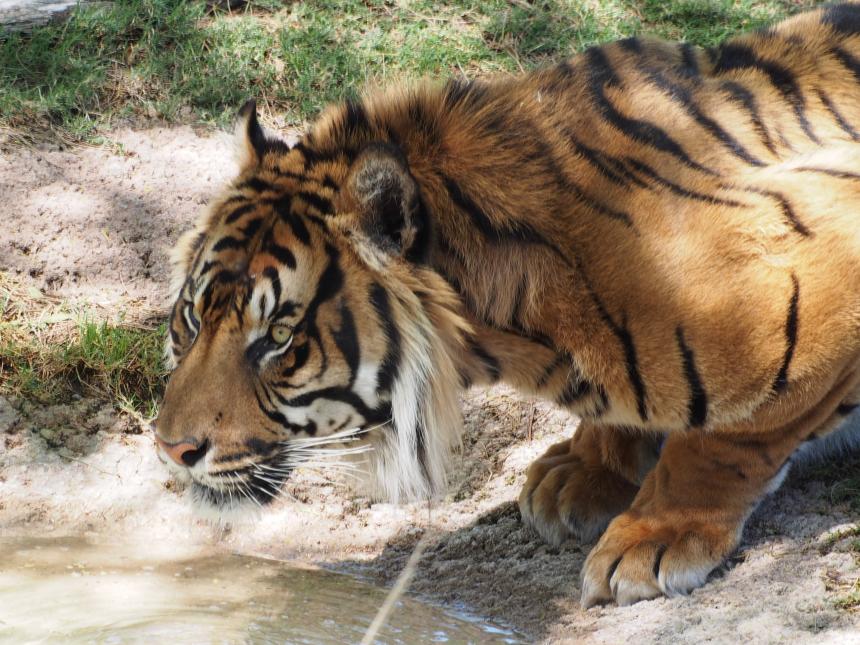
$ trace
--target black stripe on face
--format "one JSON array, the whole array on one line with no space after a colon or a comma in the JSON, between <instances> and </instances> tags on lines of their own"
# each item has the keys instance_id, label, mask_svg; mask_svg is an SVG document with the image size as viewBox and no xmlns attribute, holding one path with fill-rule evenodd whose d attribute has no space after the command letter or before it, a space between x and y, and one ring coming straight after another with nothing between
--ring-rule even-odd
<instances>
[{"instance_id":1,"label":"black stripe on face","mask_svg":"<svg viewBox=\"0 0 860 645\"><path fill-rule=\"evenodd\" d=\"M822 103L842 130L852 138L852 140L856 141L860 140L860 136L857 132L839 111L826 93L822 90L818 88L817 94Z\"/></svg>"},{"instance_id":2,"label":"black stripe on face","mask_svg":"<svg viewBox=\"0 0 860 645\"><path fill-rule=\"evenodd\" d=\"M647 79L660 89L674 102L680 105L690 117L722 144L730 153L752 166L760 167L766 164L754 156L736 139L713 119L703 113L694 100L691 92L681 85L670 80L657 69L644 69L643 71Z\"/></svg>"},{"instance_id":3,"label":"black stripe on face","mask_svg":"<svg viewBox=\"0 0 860 645\"><path fill-rule=\"evenodd\" d=\"M245 189L249 189L258 193L261 193L267 191L274 191L275 187L270 183L258 177L252 177L237 185L236 188L240 190Z\"/></svg>"},{"instance_id":4,"label":"black stripe on face","mask_svg":"<svg viewBox=\"0 0 860 645\"><path fill-rule=\"evenodd\" d=\"M311 246L311 241L310 234L303 220L302 216L290 212L290 198L285 198L286 203L280 202L276 203L276 210L281 221L289 227L297 240L304 246Z\"/></svg>"},{"instance_id":5,"label":"black stripe on face","mask_svg":"<svg viewBox=\"0 0 860 645\"><path fill-rule=\"evenodd\" d=\"M720 89L727 93L730 100L744 108L748 115L755 131L759 136L762 142L771 153L776 154L776 150L775 145L761 117L755 97L749 90L737 82L731 81L725 81L720 84Z\"/></svg>"},{"instance_id":6,"label":"black stripe on face","mask_svg":"<svg viewBox=\"0 0 860 645\"><path fill-rule=\"evenodd\" d=\"M241 230L240 228L242 234L247 238L252 238L259 230L263 222L263 218L261 217L259 218L253 219L246 224Z\"/></svg>"},{"instance_id":7,"label":"black stripe on face","mask_svg":"<svg viewBox=\"0 0 860 645\"><path fill-rule=\"evenodd\" d=\"M386 352L380 366L378 376L377 389L382 392L390 392L399 371L401 352L401 337L394 320L387 291L380 284L374 283L370 289L370 302L376 313L386 338Z\"/></svg>"},{"instance_id":8,"label":"black stripe on face","mask_svg":"<svg viewBox=\"0 0 860 645\"><path fill-rule=\"evenodd\" d=\"M714 76L737 70L754 69L766 75L772 84L792 107L801 127L808 138L816 144L820 144L820 140L814 133L806 114L806 102L793 74L790 70L778 64L760 59L753 50L742 44L728 43L719 50L719 57L713 70Z\"/></svg>"},{"instance_id":9,"label":"black stripe on face","mask_svg":"<svg viewBox=\"0 0 860 645\"><path fill-rule=\"evenodd\" d=\"M333 211L333 207L330 200L318 194L305 191L301 191L294 195L305 202L305 203L314 208L321 213L325 215L331 214Z\"/></svg>"},{"instance_id":10,"label":"black stripe on face","mask_svg":"<svg viewBox=\"0 0 860 645\"><path fill-rule=\"evenodd\" d=\"M225 218L224 222L227 224L232 224L246 214L252 211L256 208L256 205L252 203L248 203L239 207L234 210Z\"/></svg>"},{"instance_id":11,"label":"black stripe on face","mask_svg":"<svg viewBox=\"0 0 860 645\"><path fill-rule=\"evenodd\" d=\"M232 236L226 236L217 241L211 250L216 253L229 249L243 249L246 245L246 241Z\"/></svg>"},{"instance_id":12,"label":"black stripe on face","mask_svg":"<svg viewBox=\"0 0 860 645\"><path fill-rule=\"evenodd\" d=\"M685 376L690 388L689 416L688 423L691 428L701 427L707 419L708 405L707 395L696 367L694 352L686 345L682 327L678 326L676 330L676 337L682 358Z\"/></svg>"},{"instance_id":13,"label":"black stripe on face","mask_svg":"<svg viewBox=\"0 0 860 645\"><path fill-rule=\"evenodd\" d=\"M605 87L620 87L621 83L611 66L604 52L597 48L591 48L584 53L588 64L588 83L598 111L617 129L630 138L673 156L688 166L708 174L715 175L716 173L691 159L681 146L659 127L648 122L626 117L617 111L605 94Z\"/></svg>"},{"instance_id":14,"label":"black stripe on face","mask_svg":"<svg viewBox=\"0 0 860 645\"><path fill-rule=\"evenodd\" d=\"M341 320L340 328L336 330L332 330L332 337L337 347L347 364L349 371L349 388L353 385L357 376L360 360L360 348L355 325L354 317L348 307L343 302L339 308L339 312Z\"/></svg>"},{"instance_id":15,"label":"black stripe on face","mask_svg":"<svg viewBox=\"0 0 860 645\"><path fill-rule=\"evenodd\" d=\"M297 268L297 262L295 256L291 250L273 241L265 246L265 252L271 255L282 265L287 267L291 270Z\"/></svg>"},{"instance_id":16,"label":"black stripe on face","mask_svg":"<svg viewBox=\"0 0 860 645\"><path fill-rule=\"evenodd\" d=\"M280 299L282 291L281 288L279 272L275 267L265 267L263 271L263 276L269 280L273 291L274 304L277 305Z\"/></svg>"},{"instance_id":17,"label":"black stripe on face","mask_svg":"<svg viewBox=\"0 0 860 645\"><path fill-rule=\"evenodd\" d=\"M796 275L792 274L791 278L792 280L793 290L789 305L785 329L786 340L787 344L786 350L782 365L774 382L773 387L776 392L780 392L786 388L788 383L788 369L794 353L797 341L798 321L799 283Z\"/></svg>"}]
</instances>

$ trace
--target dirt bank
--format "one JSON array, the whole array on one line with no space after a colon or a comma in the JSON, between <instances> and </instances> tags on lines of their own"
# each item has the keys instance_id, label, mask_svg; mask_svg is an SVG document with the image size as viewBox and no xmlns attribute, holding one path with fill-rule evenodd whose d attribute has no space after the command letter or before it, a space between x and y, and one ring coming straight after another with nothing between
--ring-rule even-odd
<instances>
[{"instance_id":1,"label":"dirt bank","mask_svg":"<svg viewBox=\"0 0 860 645\"><path fill-rule=\"evenodd\" d=\"M860 575L852 529L859 513L846 501L835 501L833 480L794 477L782 491L765 502L752 518L739 553L707 586L686 598L661 599L626 608L608 607L582 611L577 605L579 572L589 546L569 542L557 550L544 545L521 525L514 504L527 464L549 446L574 432L576 420L546 404L523 399L502 387L465 394L467 433L447 500L432 507L372 504L313 473L304 473L288 486L288 494L257 521L225 530L197 521L155 457L151 438L103 402L84 400L48 408L0 397L0 529L4 533L96 533L106 537L133 535L144 541L218 544L228 549L324 563L384 582L393 580L419 536L428 528L434 533L412 589L432 598L461 606L512 625L535 639L584 642L753 643L860 642L860 617L843 607L860 588ZM6 205L0 236L0 270L16 274L44 291L120 313L136 308L164 310L167 277L166 252L213 192L234 171L229 138L199 135L188 127L114 132L115 147L62 150L49 146L33 149L1 149L0 186Z\"/></svg>"}]
</instances>

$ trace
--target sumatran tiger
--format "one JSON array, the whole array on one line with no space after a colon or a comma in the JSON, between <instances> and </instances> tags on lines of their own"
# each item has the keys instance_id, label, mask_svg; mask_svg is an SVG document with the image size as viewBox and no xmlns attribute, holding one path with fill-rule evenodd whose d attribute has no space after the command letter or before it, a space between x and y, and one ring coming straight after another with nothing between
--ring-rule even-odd
<instances>
[{"instance_id":1,"label":"sumatran tiger","mask_svg":"<svg viewBox=\"0 0 860 645\"><path fill-rule=\"evenodd\" d=\"M583 419L573 438L552 447L529 468L519 503L523 520L550 542L599 539L583 565L583 606L614 600L620 604L693 590L737 547L746 520L763 496L776 489L798 457L855 443L842 423L860 401L860 3L815 10L709 49L636 37L594 48L549 68L489 81L428 82L379 92L329 107L294 146L262 130L252 101L241 109L238 130L242 156L240 174L178 246L168 349L173 368L155 428L159 453L171 469L187 477L198 503L220 514L274 498L292 469L319 457L337 443L365 450L377 495L394 501L430 497L446 485L446 458L462 432L458 395L465 386L503 381L563 406Z\"/></svg>"}]
</instances>

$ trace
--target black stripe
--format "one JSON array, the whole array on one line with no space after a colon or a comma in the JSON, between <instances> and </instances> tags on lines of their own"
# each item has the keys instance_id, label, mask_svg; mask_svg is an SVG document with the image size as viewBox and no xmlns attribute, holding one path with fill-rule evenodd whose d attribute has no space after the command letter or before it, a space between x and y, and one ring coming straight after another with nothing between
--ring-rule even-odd
<instances>
[{"instance_id":1,"label":"black stripe","mask_svg":"<svg viewBox=\"0 0 860 645\"><path fill-rule=\"evenodd\" d=\"M341 323L339 329L332 329L332 337L337 347L347 364L349 371L349 376L348 387L352 387L356 379L360 361L360 346L356 329L354 317L349 309L343 301L339 308Z\"/></svg>"},{"instance_id":2,"label":"black stripe","mask_svg":"<svg viewBox=\"0 0 860 645\"><path fill-rule=\"evenodd\" d=\"M468 350L477 357L481 363L487 374L489 381L493 383L497 382L501 376L501 366L499 360L493 356L473 338L468 338Z\"/></svg>"},{"instance_id":3,"label":"black stripe","mask_svg":"<svg viewBox=\"0 0 860 645\"><path fill-rule=\"evenodd\" d=\"M788 371L790 363L794 354L797 340L798 322L799 283L795 274L792 274L793 291L789 306L785 329L787 344L786 352L783 361L783 363L774 382L773 387L776 392L780 392L786 388L788 383Z\"/></svg>"},{"instance_id":4,"label":"black stripe","mask_svg":"<svg viewBox=\"0 0 860 645\"><path fill-rule=\"evenodd\" d=\"M386 344L386 351L378 372L377 391L390 392L394 381L399 373L401 354L401 338L400 333L395 323L387 291L378 283L373 283L370 289L369 300L377 315L381 326L385 334Z\"/></svg>"},{"instance_id":5,"label":"black stripe","mask_svg":"<svg viewBox=\"0 0 860 645\"><path fill-rule=\"evenodd\" d=\"M607 121L624 134L630 138L672 155L690 167L711 175L718 174L691 159L679 144L660 128L652 123L627 117L617 111L605 94L605 87L620 87L621 83L615 74L604 52L597 48L591 48L584 53L589 66L588 83L597 108Z\"/></svg>"},{"instance_id":6,"label":"black stripe","mask_svg":"<svg viewBox=\"0 0 860 645\"><path fill-rule=\"evenodd\" d=\"M817 90L818 97L842 130L852 138L852 140L856 141L860 140L860 136L857 132L839 111L826 93L822 89Z\"/></svg>"},{"instance_id":7,"label":"black stripe","mask_svg":"<svg viewBox=\"0 0 860 645\"><path fill-rule=\"evenodd\" d=\"M860 82L860 60L841 48L834 48L830 51L836 59L855 77L855 81Z\"/></svg>"},{"instance_id":8,"label":"black stripe","mask_svg":"<svg viewBox=\"0 0 860 645\"><path fill-rule=\"evenodd\" d=\"M699 69L694 46L689 43L681 43L679 46L681 53L681 58L682 64L679 70L683 76L694 77L699 77Z\"/></svg>"},{"instance_id":9,"label":"black stripe","mask_svg":"<svg viewBox=\"0 0 860 645\"><path fill-rule=\"evenodd\" d=\"M680 324L676 329L676 338L682 356L684 372L690 388L689 416L688 423L690 427L701 427L707 419L708 407L707 395L696 367L694 353L686 344L682 328Z\"/></svg>"},{"instance_id":10,"label":"black stripe","mask_svg":"<svg viewBox=\"0 0 860 645\"><path fill-rule=\"evenodd\" d=\"M297 262L295 256L290 249L287 248L274 242L271 242L265 246L265 252L273 256L281 265L285 265L290 269L295 269L297 266Z\"/></svg>"},{"instance_id":11,"label":"black stripe","mask_svg":"<svg viewBox=\"0 0 860 645\"><path fill-rule=\"evenodd\" d=\"M645 76L671 99L682 106L688 115L722 144L732 154L751 165L760 167L766 164L754 156L736 139L713 119L702 112L688 89L679 84L672 81L656 69L640 66Z\"/></svg>"},{"instance_id":12,"label":"black stripe","mask_svg":"<svg viewBox=\"0 0 860 645\"><path fill-rule=\"evenodd\" d=\"M259 217L249 221L244 227L240 229L241 233L247 238L252 238L259 230L263 222L264 218L263 217Z\"/></svg>"},{"instance_id":13,"label":"black stripe","mask_svg":"<svg viewBox=\"0 0 860 645\"><path fill-rule=\"evenodd\" d=\"M227 224L231 224L249 212L255 209L256 204L251 203L247 203L237 208L233 211L225 218L224 222Z\"/></svg>"},{"instance_id":14,"label":"black stripe","mask_svg":"<svg viewBox=\"0 0 860 645\"><path fill-rule=\"evenodd\" d=\"M359 137L367 132L370 128L367 114L363 104L359 101L353 100L347 100L345 105L342 126L344 134L347 138L352 138Z\"/></svg>"},{"instance_id":15,"label":"black stripe","mask_svg":"<svg viewBox=\"0 0 860 645\"><path fill-rule=\"evenodd\" d=\"M609 314L587 277L580 260L577 257L577 266L586 288L597 310L600 317L620 342L624 351L627 374L637 401L637 409L640 419L647 421L648 415L645 386L638 368L638 358L633 339L626 325L626 319L622 316L621 324L617 324Z\"/></svg>"},{"instance_id":16,"label":"black stripe","mask_svg":"<svg viewBox=\"0 0 860 645\"><path fill-rule=\"evenodd\" d=\"M823 24L827 25L838 34L845 36L857 35L860 31L860 6L849 4L841 4L825 8L821 19Z\"/></svg>"},{"instance_id":17,"label":"black stripe","mask_svg":"<svg viewBox=\"0 0 860 645\"><path fill-rule=\"evenodd\" d=\"M318 194L304 191L299 191L295 196L299 198L323 214L331 214L334 209L330 200Z\"/></svg>"},{"instance_id":18,"label":"black stripe","mask_svg":"<svg viewBox=\"0 0 860 645\"><path fill-rule=\"evenodd\" d=\"M844 416L847 416L860 407L860 404L856 403L843 403L838 406L836 410L837 414Z\"/></svg>"},{"instance_id":19,"label":"black stripe","mask_svg":"<svg viewBox=\"0 0 860 645\"><path fill-rule=\"evenodd\" d=\"M274 191L275 187L270 183L258 177L253 177L244 181L236 186L237 189L250 189L260 193L267 191Z\"/></svg>"},{"instance_id":20,"label":"black stripe","mask_svg":"<svg viewBox=\"0 0 860 645\"><path fill-rule=\"evenodd\" d=\"M736 43L729 43L720 48L719 57L714 67L713 74L718 75L737 70L754 69L766 75L774 86L792 107L801 127L808 138L816 144L821 142L814 133L806 115L806 102L793 74L790 70L776 63L760 59L753 50L744 45Z\"/></svg>"},{"instance_id":21,"label":"black stripe","mask_svg":"<svg viewBox=\"0 0 860 645\"><path fill-rule=\"evenodd\" d=\"M835 169L808 167L798 167L793 169L794 171L805 172L810 172L822 174L836 178L848 180L860 180L860 173L856 173Z\"/></svg>"},{"instance_id":22,"label":"black stripe","mask_svg":"<svg viewBox=\"0 0 860 645\"><path fill-rule=\"evenodd\" d=\"M295 316L301 306L300 304L288 299L281 303L273 312L271 319L274 320Z\"/></svg>"},{"instance_id":23,"label":"black stripe","mask_svg":"<svg viewBox=\"0 0 860 645\"><path fill-rule=\"evenodd\" d=\"M776 192L749 186L741 187L727 185L723 185L722 188L739 190L764 196L774 200L777 202L784 217L789 225L799 234L804 237L813 237L812 233L800 220L797 216L791 204L785 196Z\"/></svg>"},{"instance_id":24,"label":"black stripe","mask_svg":"<svg viewBox=\"0 0 860 645\"><path fill-rule=\"evenodd\" d=\"M581 203L590 208L599 214L613 220L617 221L634 230L638 236L638 231L635 230L631 215L624 212L612 209L598 202L585 194L582 188L567 179L562 187L574 195Z\"/></svg>"},{"instance_id":25,"label":"black stripe","mask_svg":"<svg viewBox=\"0 0 860 645\"><path fill-rule=\"evenodd\" d=\"M442 175L443 182L454 204L461 210L467 213L475 227L485 239L494 243L511 242L536 244L551 247L552 245L538 232L529 225L519 222L509 222L505 228L497 226L475 201L464 192L458 183L446 175Z\"/></svg>"},{"instance_id":26,"label":"black stripe","mask_svg":"<svg viewBox=\"0 0 860 645\"><path fill-rule=\"evenodd\" d=\"M600 174L610 181L618 185L627 187L628 183L622 173L617 172L611 168L607 163L602 160L603 155L579 142L572 136L570 136L571 143L577 153L597 169Z\"/></svg>"},{"instance_id":27,"label":"black stripe","mask_svg":"<svg viewBox=\"0 0 860 645\"><path fill-rule=\"evenodd\" d=\"M473 109L477 107L484 101L487 96L487 86L478 82L460 78L452 78L445 84L443 99L447 108L453 110L463 106Z\"/></svg>"},{"instance_id":28,"label":"black stripe","mask_svg":"<svg viewBox=\"0 0 860 645\"><path fill-rule=\"evenodd\" d=\"M557 404L566 407L574 404L592 391L592 386L590 382L581 378L577 370L572 370L567 379L562 390L555 399Z\"/></svg>"},{"instance_id":29,"label":"black stripe","mask_svg":"<svg viewBox=\"0 0 860 645\"><path fill-rule=\"evenodd\" d=\"M220 239L212 248L212 252L216 253L228 249L244 249L246 245L246 240L241 240L231 236L227 236Z\"/></svg>"},{"instance_id":30,"label":"black stripe","mask_svg":"<svg viewBox=\"0 0 860 645\"><path fill-rule=\"evenodd\" d=\"M635 170L646 176L678 195L687 198L715 204L719 204L732 207L745 208L750 205L739 202L689 190L661 176L649 166L633 158L627 158L625 161Z\"/></svg>"},{"instance_id":31,"label":"black stripe","mask_svg":"<svg viewBox=\"0 0 860 645\"><path fill-rule=\"evenodd\" d=\"M263 271L263 276L269 280L273 291L274 304L276 304L280 299L282 292L278 270L274 267L268 266ZM261 308L265 311L265 306Z\"/></svg>"},{"instance_id":32,"label":"black stripe","mask_svg":"<svg viewBox=\"0 0 860 645\"><path fill-rule=\"evenodd\" d=\"M552 375L558 367L565 363L568 357L564 354L556 354L553 359L545 368L535 383L535 388L539 390L545 387Z\"/></svg>"},{"instance_id":33,"label":"black stripe","mask_svg":"<svg viewBox=\"0 0 860 645\"><path fill-rule=\"evenodd\" d=\"M387 408L374 409L367 406L357 394L346 388L340 387L325 387L320 389L304 393L291 398L278 397L281 404L290 407L305 407L320 399L324 399L344 403L353 407L356 412L362 416L367 424L380 423L388 420L389 415L385 415Z\"/></svg>"},{"instance_id":34,"label":"black stripe","mask_svg":"<svg viewBox=\"0 0 860 645\"><path fill-rule=\"evenodd\" d=\"M755 97L749 90L738 83L733 81L725 81L720 84L720 88L726 92L731 100L744 108L748 113L754 129L762 140L762 142L771 153L776 154L776 148L771 136L760 115Z\"/></svg>"},{"instance_id":35,"label":"black stripe","mask_svg":"<svg viewBox=\"0 0 860 645\"><path fill-rule=\"evenodd\" d=\"M274 207L281 221L291 228L294 235L299 242L306 246L310 246L310 234L301 216L291 212L292 196L285 196L274 203Z\"/></svg>"},{"instance_id":36,"label":"black stripe","mask_svg":"<svg viewBox=\"0 0 860 645\"><path fill-rule=\"evenodd\" d=\"M634 54L642 54L642 49L641 42L635 37L628 37L618 41L618 45L623 49L628 52Z\"/></svg>"},{"instance_id":37,"label":"black stripe","mask_svg":"<svg viewBox=\"0 0 860 645\"><path fill-rule=\"evenodd\" d=\"M273 345L271 340L267 335L253 341L245 350L244 356L247 362L256 367L267 352L273 349Z\"/></svg>"}]
</instances>

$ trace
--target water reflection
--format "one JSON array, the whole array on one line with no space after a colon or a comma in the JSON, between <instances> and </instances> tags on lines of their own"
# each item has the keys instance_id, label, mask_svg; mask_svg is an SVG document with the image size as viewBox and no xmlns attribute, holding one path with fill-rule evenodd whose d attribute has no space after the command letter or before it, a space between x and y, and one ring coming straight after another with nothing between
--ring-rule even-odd
<instances>
[{"instance_id":1,"label":"water reflection","mask_svg":"<svg viewBox=\"0 0 860 645\"><path fill-rule=\"evenodd\" d=\"M359 642L385 597L385 591L346 576L296 567L260 558L210 553L177 553L166 545L96 545L81 539L0 539L0 637L4 642L125 643L288 643L307 644ZM409 599L402 601L379 636L378 643L519 643L512 633Z\"/></svg>"}]
</instances>

